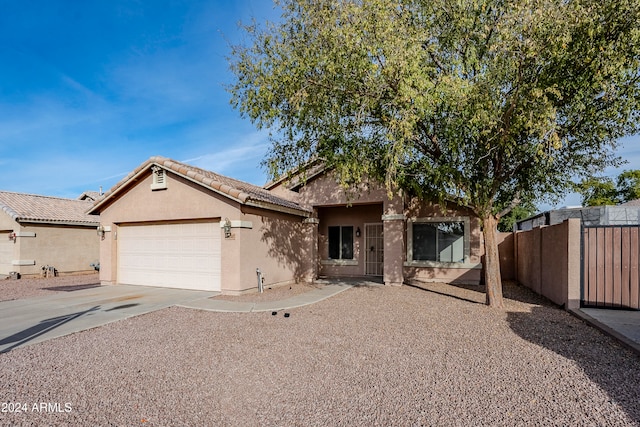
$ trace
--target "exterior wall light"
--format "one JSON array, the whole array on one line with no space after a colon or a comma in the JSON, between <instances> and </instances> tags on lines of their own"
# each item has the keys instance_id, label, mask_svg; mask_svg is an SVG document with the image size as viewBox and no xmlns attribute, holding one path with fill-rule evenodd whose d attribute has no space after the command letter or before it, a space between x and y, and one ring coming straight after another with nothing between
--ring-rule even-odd
<instances>
[{"instance_id":1,"label":"exterior wall light","mask_svg":"<svg viewBox=\"0 0 640 427\"><path fill-rule=\"evenodd\" d=\"M359 238L361 235L361 231L359 227L357 227L356 232L355 234L357 235L355 236Z\"/></svg>"},{"instance_id":2,"label":"exterior wall light","mask_svg":"<svg viewBox=\"0 0 640 427\"><path fill-rule=\"evenodd\" d=\"M13 233L9 233L8 237L10 241L11 239L15 244L16 240L16 236L17 237L15 232L11 232Z\"/></svg>"},{"instance_id":3,"label":"exterior wall light","mask_svg":"<svg viewBox=\"0 0 640 427\"><path fill-rule=\"evenodd\" d=\"M231 221L227 218L225 218L224 226L223 226L225 238L230 238L231 236Z\"/></svg>"},{"instance_id":4,"label":"exterior wall light","mask_svg":"<svg viewBox=\"0 0 640 427\"><path fill-rule=\"evenodd\" d=\"M105 228L103 225L99 225L96 230L97 231L97 235L102 239L100 240L104 240L105 236Z\"/></svg>"}]
</instances>

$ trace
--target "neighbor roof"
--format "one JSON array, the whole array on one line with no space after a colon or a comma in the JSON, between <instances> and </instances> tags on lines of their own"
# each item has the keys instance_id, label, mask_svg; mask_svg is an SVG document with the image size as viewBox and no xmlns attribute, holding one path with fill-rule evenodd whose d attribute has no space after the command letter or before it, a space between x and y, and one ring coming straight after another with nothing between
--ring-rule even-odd
<instances>
[{"instance_id":1,"label":"neighbor roof","mask_svg":"<svg viewBox=\"0 0 640 427\"><path fill-rule=\"evenodd\" d=\"M103 193L102 192L94 191L85 191L76 199L81 200L91 200L89 201L94 202L97 200L102 197Z\"/></svg>"},{"instance_id":2,"label":"neighbor roof","mask_svg":"<svg viewBox=\"0 0 640 427\"><path fill-rule=\"evenodd\" d=\"M101 206L105 205L112 199L137 176L156 165L203 186L215 192L238 202L244 205L257 207L294 214L307 217L311 214L311 210L292 201L277 196L261 187L225 176L164 157L156 156L146 161L137 168L103 195L101 199L95 203L89 213L98 213Z\"/></svg>"},{"instance_id":3,"label":"neighbor roof","mask_svg":"<svg viewBox=\"0 0 640 427\"><path fill-rule=\"evenodd\" d=\"M640 205L640 199L633 199L635 200L631 200L625 203L623 203L617 206L630 207L639 207Z\"/></svg>"},{"instance_id":4,"label":"neighbor roof","mask_svg":"<svg viewBox=\"0 0 640 427\"><path fill-rule=\"evenodd\" d=\"M318 176L325 173L327 169L325 162L315 159L299 167L284 174L277 179L269 182L264 187L266 190L271 190L281 184L283 184L285 188L295 191Z\"/></svg>"},{"instance_id":5,"label":"neighbor roof","mask_svg":"<svg viewBox=\"0 0 640 427\"><path fill-rule=\"evenodd\" d=\"M42 223L72 225L82 225L93 226L99 224L95 217L86 213L87 209L92 205L91 201L78 200L46 196L11 192L0 191L0 208L14 220L20 223Z\"/></svg>"}]
</instances>

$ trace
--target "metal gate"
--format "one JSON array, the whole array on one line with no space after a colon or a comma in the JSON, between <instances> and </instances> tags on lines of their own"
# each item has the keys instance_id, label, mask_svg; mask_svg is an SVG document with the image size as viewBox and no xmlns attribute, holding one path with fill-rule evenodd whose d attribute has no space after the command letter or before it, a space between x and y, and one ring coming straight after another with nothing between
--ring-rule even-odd
<instances>
[{"instance_id":1,"label":"metal gate","mask_svg":"<svg viewBox=\"0 0 640 427\"><path fill-rule=\"evenodd\" d=\"M582 257L581 306L633 309L640 309L640 256L640 226L582 226Z\"/></svg>"},{"instance_id":2,"label":"metal gate","mask_svg":"<svg viewBox=\"0 0 640 427\"><path fill-rule=\"evenodd\" d=\"M384 251L383 230L383 224L379 223L372 224L365 224L365 275L383 276Z\"/></svg>"}]
</instances>

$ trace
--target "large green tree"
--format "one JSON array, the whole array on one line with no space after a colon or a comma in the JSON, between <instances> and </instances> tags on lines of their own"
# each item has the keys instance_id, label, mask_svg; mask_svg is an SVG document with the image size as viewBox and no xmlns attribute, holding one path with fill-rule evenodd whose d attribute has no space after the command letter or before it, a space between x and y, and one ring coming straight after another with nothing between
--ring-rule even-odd
<instances>
[{"instance_id":1,"label":"large green tree","mask_svg":"<svg viewBox=\"0 0 640 427\"><path fill-rule=\"evenodd\" d=\"M496 234L498 220L521 202L562 195L575 177L587 176L615 163L616 139L638 130L640 17L639 0L281 0L282 17L278 22L246 26L249 43L233 47L230 63L237 80L230 87L233 105L258 126L272 129L273 142L266 163L275 176L319 158L335 169L346 184L374 176L390 188L399 187L415 196L469 207L482 220L485 246L485 279L488 305L502 307L502 292Z\"/></svg>"},{"instance_id":2,"label":"large green tree","mask_svg":"<svg viewBox=\"0 0 640 427\"><path fill-rule=\"evenodd\" d=\"M592 206L615 205L637 199L640 199L640 170L626 170L619 174L616 181L608 177L590 177L583 180L575 186L575 190L582 195L582 202L583 206Z\"/></svg>"}]
</instances>

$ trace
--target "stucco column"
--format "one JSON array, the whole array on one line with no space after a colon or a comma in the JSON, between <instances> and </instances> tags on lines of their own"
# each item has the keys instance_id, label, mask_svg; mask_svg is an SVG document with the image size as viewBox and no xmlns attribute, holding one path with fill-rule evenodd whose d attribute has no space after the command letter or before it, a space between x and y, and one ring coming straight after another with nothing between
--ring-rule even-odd
<instances>
[{"instance_id":1,"label":"stucco column","mask_svg":"<svg viewBox=\"0 0 640 427\"><path fill-rule=\"evenodd\" d=\"M385 285L397 286L401 286L404 281L403 267L404 259L404 215L400 214L388 214L382 216L383 223L384 243L384 257L383 278Z\"/></svg>"},{"instance_id":2,"label":"stucco column","mask_svg":"<svg viewBox=\"0 0 640 427\"><path fill-rule=\"evenodd\" d=\"M310 217L303 220L305 238L304 240L306 248L304 250L308 253L307 260L308 258L308 263L306 267L306 273L303 280L310 283L314 281L318 276L318 264L320 261L318 257L318 233L319 219L316 217Z\"/></svg>"},{"instance_id":3,"label":"stucco column","mask_svg":"<svg viewBox=\"0 0 640 427\"><path fill-rule=\"evenodd\" d=\"M383 278L385 285L400 286L404 283L404 273L403 268L405 257L404 233L405 229L404 200L401 193L397 193L388 198L383 202L383 213L382 217L383 225L384 257Z\"/></svg>"},{"instance_id":4,"label":"stucco column","mask_svg":"<svg viewBox=\"0 0 640 427\"><path fill-rule=\"evenodd\" d=\"M572 218L567 220L567 252L567 291L565 309L571 310L580 308L581 290L581 222L579 218Z\"/></svg>"}]
</instances>

